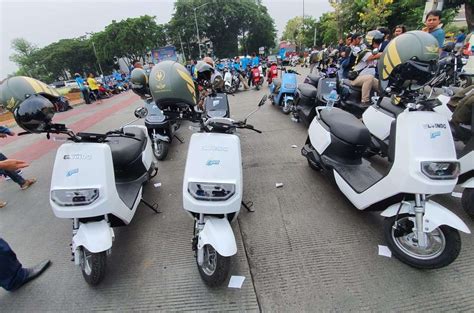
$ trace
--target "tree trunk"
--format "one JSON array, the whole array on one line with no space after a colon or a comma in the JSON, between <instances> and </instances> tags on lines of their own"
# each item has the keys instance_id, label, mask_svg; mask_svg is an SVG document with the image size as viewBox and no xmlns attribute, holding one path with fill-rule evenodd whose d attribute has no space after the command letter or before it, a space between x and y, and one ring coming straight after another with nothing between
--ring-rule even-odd
<instances>
[{"instance_id":1,"label":"tree trunk","mask_svg":"<svg viewBox=\"0 0 474 313\"><path fill-rule=\"evenodd\" d=\"M473 13L472 11L474 6L473 5L470 1L465 1L465 15L468 28L469 33L470 32L474 31L474 18Z\"/></svg>"}]
</instances>

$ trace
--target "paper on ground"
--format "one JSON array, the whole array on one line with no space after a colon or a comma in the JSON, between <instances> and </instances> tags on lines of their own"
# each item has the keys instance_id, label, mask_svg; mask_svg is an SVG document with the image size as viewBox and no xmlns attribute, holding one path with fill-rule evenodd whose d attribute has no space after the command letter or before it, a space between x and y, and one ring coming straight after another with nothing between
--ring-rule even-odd
<instances>
[{"instance_id":1,"label":"paper on ground","mask_svg":"<svg viewBox=\"0 0 474 313\"><path fill-rule=\"evenodd\" d=\"M382 245L378 245L378 252L380 256L383 256L391 258L392 254L390 250L387 246Z\"/></svg>"},{"instance_id":2,"label":"paper on ground","mask_svg":"<svg viewBox=\"0 0 474 313\"><path fill-rule=\"evenodd\" d=\"M229 283L228 288L241 288L245 279L245 277L243 276L231 276Z\"/></svg>"},{"instance_id":3,"label":"paper on ground","mask_svg":"<svg viewBox=\"0 0 474 313\"><path fill-rule=\"evenodd\" d=\"M160 183L156 183L155 182L154 187L161 187L162 184L159 182Z\"/></svg>"},{"instance_id":4,"label":"paper on ground","mask_svg":"<svg viewBox=\"0 0 474 313\"><path fill-rule=\"evenodd\" d=\"M276 183L276 188L278 188L283 187L283 183Z\"/></svg>"},{"instance_id":5,"label":"paper on ground","mask_svg":"<svg viewBox=\"0 0 474 313\"><path fill-rule=\"evenodd\" d=\"M297 145L293 145L290 147L294 148L297 148Z\"/></svg>"},{"instance_id":6,"label":"paper on ground","mask_svg":"<svg viewBox=\"0 0 474 313\"><path fill-rule=\"evenodd\" d=\"M452 195L454 197L458 198L462 198L462 193L456 192L452 192L451 196Z\"/></svg>"}]
</instances>

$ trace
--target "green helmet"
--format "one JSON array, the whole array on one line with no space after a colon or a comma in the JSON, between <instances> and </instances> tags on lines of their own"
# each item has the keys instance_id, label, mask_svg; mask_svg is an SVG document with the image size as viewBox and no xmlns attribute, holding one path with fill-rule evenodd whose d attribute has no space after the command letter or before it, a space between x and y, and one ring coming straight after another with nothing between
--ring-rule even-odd
<instances>
[{"instance_id":1,"label":"green helmet","mask_svg":"<svg viewBox=\"0 0 474 313\"><path fill-rule=\"evenodd\" d=\"M148 85L148 76L146 72L141 68L136 68L134 69L133 69L130 75L131 87L134 92L141 97L145 97L150 94L150 93Z\"/></svg>"},{"instance_id":2,"label":"green helmet","mask_svg":"<svg viewBox=\"0 0 474 313\"><path fill-rule=\"evenodd\" d=\"M185 67L177 62L168 60L167 61L163 61L154 66L149 77L149 86L153 99L157 105L162 109L165 104L172 105L184 104L193 106L196 105L196 94L194 82Z\"/></svg>"},{"instance_id":3,"label":"green helmet","mask_svg":"<svg viewBox=\"0 0 474 313\"><path fill-rule=\"evenodd\" d=\"M435 74L439 53L438 43L434 36L422 31L410 31L394 38L385 48L383 53L378 63L378 70L379 78L382 89L389 87L394 87L400 89L406 88L412 84L422 85L428 82Z\"/></svg>"},{"instance_id":4,"label":"green helmet","mask_svg":"<svg viewBox=\"0 0 474 313\"><path fill-rule=\"evenodd\" d=\"M12 112L16 107L31 95L38 94L47 98L54 103L62 96L53 88L40 81L30 77L20 76L15 76L6 79L0 83L0 106Z\"/></svg>"}]
</instances>

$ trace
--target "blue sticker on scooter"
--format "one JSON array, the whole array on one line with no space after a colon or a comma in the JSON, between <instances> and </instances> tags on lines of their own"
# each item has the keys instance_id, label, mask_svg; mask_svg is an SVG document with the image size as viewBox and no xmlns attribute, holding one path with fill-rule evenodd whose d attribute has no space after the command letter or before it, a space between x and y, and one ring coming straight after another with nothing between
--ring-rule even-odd
<instances>
[{"instance_id":1,"label":"blue sticker on scooter","mask_svg":"<svg viewBox=\"0 0 474 313\"><path fill-rule=\"evenodd\" d=\"M441 136L441 132L439 131L435 131L437 132L431 132L430 138L433 139L437 137Z\"/></svg>"},{"instance_id":2,"label":"blue sticker on scooter","mask_svg":"<svg viewBox=\"0 0 474 313\"><path fill-rule=\"evenodd\" d=\"M221 160L208 160L206 163L207 166L218 165L219 165L220 161Z\"/></svg>"},{"instance_id":3,"label":"blue sticker on scooter","mask_svg":"<svg viewBox=\"0 0 474 313\"><path fill-rule=\"evenodd\" d=\"M73 175L78 173L79 171L79 169L78 168L74 168L76 169L69 170L66 175L66 177L69 177Z\"/></svg>"}]
</instances>

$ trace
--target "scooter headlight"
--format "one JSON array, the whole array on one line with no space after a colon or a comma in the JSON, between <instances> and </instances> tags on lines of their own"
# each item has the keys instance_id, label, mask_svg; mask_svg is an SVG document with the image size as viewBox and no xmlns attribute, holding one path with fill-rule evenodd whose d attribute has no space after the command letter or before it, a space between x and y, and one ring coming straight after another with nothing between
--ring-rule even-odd
<instances>
[{"instance_id":1,"label":"scooter headlight","mask_svg":"<svg viewBox=\"0 0 474 313\"><path fill-rule=\"evenodd\" d=\"M428 161L424 162L421 162L421 170L428 178L436 180L446 180L453 179L457 178L459 174L460 168L459 162L435 162Z\"/></svg>"},{"instance_id":2,"label":"scooter headlight","mask_svg":"<svg viewBox=\"0 0 474 313\"><path fill-rule=\"evenodd\" d=\"M61 206L79 206L88 205L92 203L99 198L99 189L76 189L72 190L51 190L51 200L55 203Z\"/></svg>"},{"instance_id":3,"label":"scooter headlight","mask_svg":"<svg viewBox=\"0 0 474 313\"><path fill-rule=\"evenodd\" d=\"M210 183L190 182L188 185L188 191L194 198L198 200L211 201L223 201L227 200L235 194L235 184L222 183L218 184Z\"/></svg>"}]
</instances>

